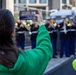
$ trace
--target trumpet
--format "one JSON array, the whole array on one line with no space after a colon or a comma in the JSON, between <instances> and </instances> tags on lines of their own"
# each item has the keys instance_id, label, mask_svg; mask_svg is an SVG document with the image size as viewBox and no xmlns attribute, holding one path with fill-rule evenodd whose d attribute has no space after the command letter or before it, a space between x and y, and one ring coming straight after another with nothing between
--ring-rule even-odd
<instances>
[{"instance_id":1,"label":"trumpet","mask_svg":"<svg viewBox=\"0 0 76 75\"><path fill-rule=\"evenodd\" d=\"M72 23L70 21L66 21L66 25L68 26L72 26Z\"/></svg>"},{"instance_id":2,"label":"trumpet","mask_svg":"<svg viewBox=\"0 0 76 75\"><path fill-rule=\"evenodd\" d=\"M26 26L30 27L28 26L30 26L30 22L26 22Z\"/></svg>"},{"instance_id":3,"label":"trumpet","mask_svg":"<svg viewBox=\"0 0 76 75\"><path fill-rule=\"evenodd\" d=\"M30 25L32 24L28 21L22 21L22 22L27 29L30 30Z\"/></svg>"},{"instance_id":4,"label":"trumpet","mask_svg":"<svg viewBox=\"0 0 76 75\"><path fill-rule=\"evenodd\" d=\"M15 28L18 28L18 24L16 22L15 24Z\"/></svg>"},{"instance_id":5,"label":"trumpet","mask_svg":"<svg viewBox=\"0 0 76 75\"><path fill-rule=\"evenodd\" d=\"M29 27L31 24L31 22L29 21L22 21L22 22L24 25Z\"/></svg>"},{"instance_id":6,"label":"trumpet","mask_svg":"<svg viewBox=\"0 0 76 75\"><path fill-rule=\"evenodd\" d=\"M52 21L52 24L55 28L57 24L56 21Z\"/></svg>"}]
</instances>

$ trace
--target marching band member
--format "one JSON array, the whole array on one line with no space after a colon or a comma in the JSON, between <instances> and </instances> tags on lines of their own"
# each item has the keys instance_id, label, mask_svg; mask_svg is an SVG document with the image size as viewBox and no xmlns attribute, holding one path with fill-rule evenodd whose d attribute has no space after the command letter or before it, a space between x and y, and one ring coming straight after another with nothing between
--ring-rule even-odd
<instances>
[{"instance_id":1,"label":"marching band member","mask_svg":"<svg viewBox=\"0 0 76 75\"><path fill-rule=\"evenodd\" d=\"M51 18L50 17L46 17L46 22L45 26L48 31L48 29L49 25L50 27Z\"/></svg>"},{"instance_id":2,"label":"marching band member","mask_svg":"<svg viewBox=\"0 0 76 75\"><path fill-rule=\"evenodd\" d=\"M17 21L18 26L16 28L16 36L17 46L19 47L23 50L24 50L25 44L25 31L28 31L25 26L21 21Z\"/></svg>"},{"instance_id":3,"label":"marching band member","mask_svg":"<svg viewBox=\"0 0 76 75\"><path fill-rule=\"evenodd\" d=\"M36 40L38 32L38 28L39 28L38 24L35 18L33 18L32 21L33 22L30 26L31 34L31 40L32 48L33 50L36 46Z\"/></svg>"},{"instance_id":4,"label":"marching band member","mask_svg":"<svg viewBox=\"0 0 76 75\"><path fill-rule=\"evenodd\" d=\"M56 50L57 52L56 48L57 36L57 32L56 25L58 25L54 23L56 23L55 17L49 18L51 17L47 17L46 20L46 25L45 23L46 28L49 32L50 36L50 41L52 42L53 50L53 58L56 58L55 54L56 56L57 54ZM52 20L51 21L51 19L52 19Z\"/></svg>"},{"instance_id":5,"label":"marching band member","mask_svg":"<svg viewBox=\"0 0 76 75\"><path fill-rule=\"evenodd\" d=\"M60 52L60 58L62 58L64 53L65 53L66 57L69 57L69 49L68 51L69 45L69 41L68 37L69 39L67 31L66 18L65 16L62 16L62 24L61 22L59 26L58 24L58 28L60 31L60 43L61 47Z\"/></svg>"},{"instance_id":6,"label":"marching band member","mask_svg":"<svg viewBox=\"0 0 76 75\"><path fill-rule=\"evenodd\" d=\"M57 26L55 17L52 17L51 19L50 28L49 26L49 31L50 35L53 48L53 58L56 58L57 52L56 46L57 42Z\"/></svg>"},{"instance_id":7,"label":"marching band member","mask_svg":"<svg viewBox=\"0 0 76 75\"><path fill-rule=\"evenodd\" d=\"M69 23L68 26L69 40L69 49L70 55L75 55L75 41L76 35L75 37L76 27L73 21L73 17L70 17Z\"/></svg>"}]
</instances>

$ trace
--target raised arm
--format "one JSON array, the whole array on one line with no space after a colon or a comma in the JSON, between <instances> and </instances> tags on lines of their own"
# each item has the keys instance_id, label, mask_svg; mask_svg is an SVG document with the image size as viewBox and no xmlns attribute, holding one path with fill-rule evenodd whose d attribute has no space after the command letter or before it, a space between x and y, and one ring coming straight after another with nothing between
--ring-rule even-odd
<instances>
[{"instance_id":1,"label":"raised arm","mask_svg":"<svg viewBox=\"0 0 76 75\"><path fill-rule=\"evenodd\" d=\"M20 54L20 57L22 56L24 58L20 58L20 60L21 61L23 61L24 65L22 67L24 71L24 75L42 75L44 72L49 62L52 57L53 52L52 47L52 45L50 41L50 37L48 32L45 26L40 23L38 34L36 41L36 48L32 50L28 50L26 51L25 49L25 52Z\"/></svg>"}]
</instances>

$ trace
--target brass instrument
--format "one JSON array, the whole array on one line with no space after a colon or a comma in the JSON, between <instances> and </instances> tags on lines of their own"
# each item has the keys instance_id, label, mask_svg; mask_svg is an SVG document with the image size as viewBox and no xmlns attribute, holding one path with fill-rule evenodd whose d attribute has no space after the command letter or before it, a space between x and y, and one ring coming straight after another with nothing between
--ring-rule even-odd
<instances>
[{"instance_id":1,"label":"brass instrument","mask_svg":"<svg viewBox=\"0 0 76 75\"><path fill-rule=\"evenodd\" d=\"M55 28L57 24L56 21L52 21L52 24Z\"/></svg>"},{"instance_id":2,"label":"brass instrument","mask_svg":"<svg viewBox=\"0 0 76 75\"><path fill-rule=\"evenodd\" d=\"M15 22L15 28L19 27L18 26L17 22L16 24Z\"/></svg>"},{"instance_id":3,"label":"brass instrument","mask_svg":"<svg viewBox=\"0 0 76 75\"><path fill-rule=\"evenodd\" d=\"M22 21L22 22L27 29L30 30L30 25L31 25L30 21Z\"/></svg>"},{"instance_id":4,"label":"brass instrument","mask_svg":"<svg viewBox=\"0 0 76 75\"><path fill-rule=\"evenodd\" d=\"M30 22L26 22L26 26L30 27L28 26L30 26Z\"/></svg>"},{"instance_id":5,"label":"brass instrument","mask_svg":"<svg viewBox=\"0 0 76 75\"><path fill-rule=\"evenodd\" d=\"M22 21L22 22L24 25L29 27L31 24L31 22L29 21Z\"/></svg>"},{"instance_id":6,"label":"brass instrument","mask_svg":"<svg viewBox=\"0 0 76 75\"><path fill-rule=\"evenodd\" d=\"M68 20L67 22L66 20L66 25L68 26L72 26L72 23Z\"/></svg>"}]
</instances>

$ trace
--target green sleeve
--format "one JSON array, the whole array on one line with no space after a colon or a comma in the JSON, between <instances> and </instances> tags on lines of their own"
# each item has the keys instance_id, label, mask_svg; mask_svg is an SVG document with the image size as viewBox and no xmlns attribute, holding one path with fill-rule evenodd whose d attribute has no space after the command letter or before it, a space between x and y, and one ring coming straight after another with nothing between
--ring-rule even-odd
<instances>
[{"instance_id":1,"label":"green sleeve","mask_svg":"<svg viewBox=\"0 0 76 75\"><path fill-rule=\"evenodd\" d=\"M32 50L29 50L25 51L25 56L24 54L25 60L25 64L27 64L27 70L25 71L25 75L42 75L46 68L48 64L48 63L52 57L52 45L50 41L50 37L47 30L46 29L44 25L43 25L39 27L39 32L37 38L36 42L37 40L36 44L36 48ZM24 65L24 67L25 67L25 66Z\"/></svg>"}]
</instances>

